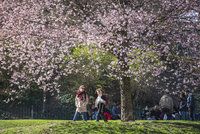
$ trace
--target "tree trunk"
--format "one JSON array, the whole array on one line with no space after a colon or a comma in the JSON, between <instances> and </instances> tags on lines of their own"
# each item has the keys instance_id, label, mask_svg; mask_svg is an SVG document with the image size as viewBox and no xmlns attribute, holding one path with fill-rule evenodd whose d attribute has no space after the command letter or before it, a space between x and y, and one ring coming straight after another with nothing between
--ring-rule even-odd
<instances>
[{"instance_id":1,"label":"tree trunk","mask_svg":"<svg viewBox=\"0 0 200 134\"><path fill-rule=\"evenodd\" d=\"M131 94L132 94L131 90L130 86L131 88L131 82L129 77L122 77L122 79L120 83L121 87L120 86L121 94L121 120L124 121L132 121L134 120L133 111L133 107L132 98Z\"/></svg>"}]
</instances>

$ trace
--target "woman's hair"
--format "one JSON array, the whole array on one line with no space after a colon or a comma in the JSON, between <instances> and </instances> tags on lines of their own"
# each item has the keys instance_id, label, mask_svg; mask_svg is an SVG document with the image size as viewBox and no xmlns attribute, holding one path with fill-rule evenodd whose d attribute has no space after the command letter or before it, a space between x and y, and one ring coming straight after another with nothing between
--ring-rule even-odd
<instances>
[{"instance_id":1,"label":"woman's hair","mask_svg":"<svg viewBox=\"0 0 200 134\"><path fill-rule=\"evenodd\" d=\"M103 93L103 92L102 88L99 88L95 90L97 91L95 92L99 91Z\"/></svg>"},{"instance_id":2,"label":"woman's hair","mask_svg":"<svg viewBox=\"0 0 200 134\"><path fill-rule=\"evenodd\" d=\"M185 93L183 92L180 93L180 98L183 99L186 97Z\"/></svg>"},{"instance_id":3,"label":"woman's hair","mask_svg":"<svg viewBox=\"0 0 200 134\"><path fill-rule=\"evenodd\" d=\"M85 88L84 84L83 86L82 84L78 89L76 93L77 97L81 99L79 100L81 100L85 101L86 99L86 94L85 89L82 93L80 90L80 88Z\"/></svg>"},{"instance_id":4,"label":"woman's hair","mask_svg":"<svg viewBox=\"0 0 200 134\"><path fill-rule=\"evenodd\" d=\"M101 88L99 88L95 90L97 91L95 92L100 91L102 94L102 99L106 101L106 105L108 103L108 99L104 92L105 91ZM97 95L96 98L98 95L97 93Z\"/></svg>"},{"instance_id":5,"label":"woman's hair","mask_svg":"<svg viewBox=\"0 0 200 134\"><path fill-rule=\"evenodd\" d=\"M85 90L85 86L84 85L80 85L82 86L79 86L78 91L80 88L84 88Z\"/></svg>"}]
</instances>

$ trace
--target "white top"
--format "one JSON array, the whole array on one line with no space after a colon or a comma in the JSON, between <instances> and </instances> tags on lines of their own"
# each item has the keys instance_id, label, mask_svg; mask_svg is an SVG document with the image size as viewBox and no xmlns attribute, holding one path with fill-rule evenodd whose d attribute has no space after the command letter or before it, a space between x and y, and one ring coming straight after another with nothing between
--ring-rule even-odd
<instances>
[{"instance_id":1,"label":"white top","mask_svg":"<svg viewBox=\"0 0 200 134\"><path fill-rule=\"evenodd\" d=\"M101 96L98 96L96 99L95 104L95 106L96 108L99 103L104 103L105 105L106 101L101 98Z\"/></svg>"}]
</instances>

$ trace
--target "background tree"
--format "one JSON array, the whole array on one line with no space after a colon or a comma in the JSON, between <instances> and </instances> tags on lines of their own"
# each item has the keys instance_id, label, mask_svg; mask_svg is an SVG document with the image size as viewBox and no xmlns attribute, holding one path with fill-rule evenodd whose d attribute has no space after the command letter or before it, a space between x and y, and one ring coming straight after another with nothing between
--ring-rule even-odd
<instances>
[{"instance_id":1,"label":"background tree","mask_svg":"<svg viewBox=\"0 0 200 134\"><path fill-rule=\"evenodd\" d=\"M173 71L174 67L168 67L174 63L175 59L171 53L173 48L178 44L181 43L181 45L188 44L185 46L191 47L190 51L192 51L193 55L189 57L199 62L199 47L197 47L200 41L195 38L199 36L199 32L192 32L191 36L190 31L195 31L199 28L198 14L199 6L197 1L187 1L183 0L177 1L138 1L126 1L128 0L114 1L110 1L101 1L96 8L92 10L93 14L87 17L86 22L82 27L86 34L86 41L90 43L97 43L101 47L114 53L118 59L118 68L117 72L121 72L118 76L122 83L121 96L122 120L127 121L133 119L133 109L131 101L130 78L136 76L130 67L131 63L133 62L135 57L134 52L135 48L140 48L142 52L149 51L155 52L160 55L161 59L163 62L163 68L158 68L162 73L161 69L165 70L170 68L170 71ZM171 79L168 83L165 76L161 81L165 81L167 88L172 88L172 83L177 86L181 84L174 81L168 74L167 79ZM184 62L178 61L176 64L183 70L189 73L187 69L183 67L186 62L183 57L179 57ZM198 84L199 79L196 78L196 73L192 73L190 82ZM140 71L149 71L148 65L140 69ZM193 62L193 67L198 66L198 62ZM143 58L143 62L146 62ZM180 82L184 85L184 82Z\"/></svg>"},{"instance_id":2,"label":"background tree","mask_svg":"<svg viewBox=\"0 0 200 134\"><path fill-rule=\"evenodd\" d=\"M199 4L197 0L178 0L174 1L166 0L167 1L157 0L153 1L147 0L115 0L81 1L55 0L47 1L43 0L39 1L35 0L27 1L22 0L13 2L12 0L3 0L1 6L0 30L1 28L0 60L1 70L9 70L10 81L11 87L16 86L19 88L12 88L14 92L22 92L30 88L30 85L35 84L43 91L43 105L45 110L46 96L47 91L56 90L59 94L59 81L62 75L67 76L73 73L78 73L78 69L75 68L76 62L81 63L82 58L71 57L68 61L66 59L77 45L82 44L88 45L95 44L99 49L112 54L118 59L114 62L110 62L109 69L111 70L109 75L119 80L121 84L121 94L122 120L125 121L133 120L133 111L132 98L130 92L134 96L135 91L131 92L131 80L139 81L145 74L149 73L157 77L157 81L152 84L156 88L162 87L166 82L167 88L175 87L172 85L182 85L182 83L190 83L188 86L192 84L195 89L199 87L199 25ZM191 55L185 53L189 51L183 51L183 56L176 52L181 50L175 50L177 45L190 51ZM173 73L175 77L181 75L176 79L177 83L171 82L174 81L169 74L167 76L167 71ZM149 79L145 79L145 84L150 84ZM187 77L179 80L179 78L187 75ZM188 58L192 62L186 62ZM184 75L180 73L185 71Z\"/></svg>"}]
</instances>

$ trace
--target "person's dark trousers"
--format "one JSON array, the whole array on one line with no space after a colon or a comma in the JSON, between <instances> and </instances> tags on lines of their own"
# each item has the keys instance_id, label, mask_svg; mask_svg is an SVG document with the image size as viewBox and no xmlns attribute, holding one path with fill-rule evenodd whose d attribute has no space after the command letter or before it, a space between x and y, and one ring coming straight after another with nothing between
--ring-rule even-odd
<instances>
[{"instance_id":1,"label":"person's dark trousers","mask_svg":"<svg viewBox=\"0 0 200 134\"><path fill-rule=\"evenodd\" d=\"M193 108L189 108L188 112L189 114L189 118L190 120L194 120L194 109Z\"/></svg>"},{"instance_id":2,"label":"person's dark trousers","mask_svg":"<svg viewBox=\"0 0 200 134\"><path fill-rule=\"evenodd\" d=\"M182 120L187 120L188 118L188 116L187 111L179 111L181 121Z\"/></svg>"},{"instance_id":3,"label":"person's dark trousers","mask_svg":"<svg viewBox=\"0 0 200 134\"><path fill-rule=\"evenodd\" d=\"M100 118L104 120L105 121L107 121L106 118L103 113L99 112L98 112L96 116L96 121L99 121L100 119Z\"/></svg>"},{"instance_id":4,"label":"person's dark trousers","mask_svg":"<svg viewBox=\"0 0 200 134\"><path fill-rule=\"evenodd\" d=\"M77 117L81 114L83 120L86 121L87 121L87 112L78 112L76 111L73 118L73 121L77 120Z\"/></svg>"},{"instance_id":5,"label":"person's dark trousers","mask_svg":"<svg viewBox=\"0 0 200 134\"><path fill-rule=\"evenodd\" d=\"M170 109L166 108L162 108L163 117L162 116L162 120L164 116L166 114L167 115L167 119L171 119L172 115L170 111Z\"/></svg>"},{"instance_id":6,"label":"person's dark trousers","mask_svg":"<svg viewBox=\"0 0 200 134\"><path fill-rule=\"evenodd\" d=\"M117 115L112 115L112 119L115 120L117 120L121 118ZM143 118L144 118L144 117L143 116Z\"/></svg>"},{"instance_id":7,"label":"person's dark trousers","mask_svg":"<svg viewBox=\"0 0 200 134\"><path fill-rule=\"evenodd\" d=\"M90 121L91 117L88 112L86 112L87 118L88 121L89 119Z\"/></svg>"},{"instance_id":8,"label":"person's dark trousers","mask_svg":"<svg viewBox=\"0 0 200 134\"><path fill-rule=\"evenodd\" d=\"M100 119L100 118L104 120L104 121L108 121L107 120L103 113L105 108L105 105L101 103L101 104L98 105L98 109L96 117L96 121L99 121Z\"/></svg>"}]
</instances>

